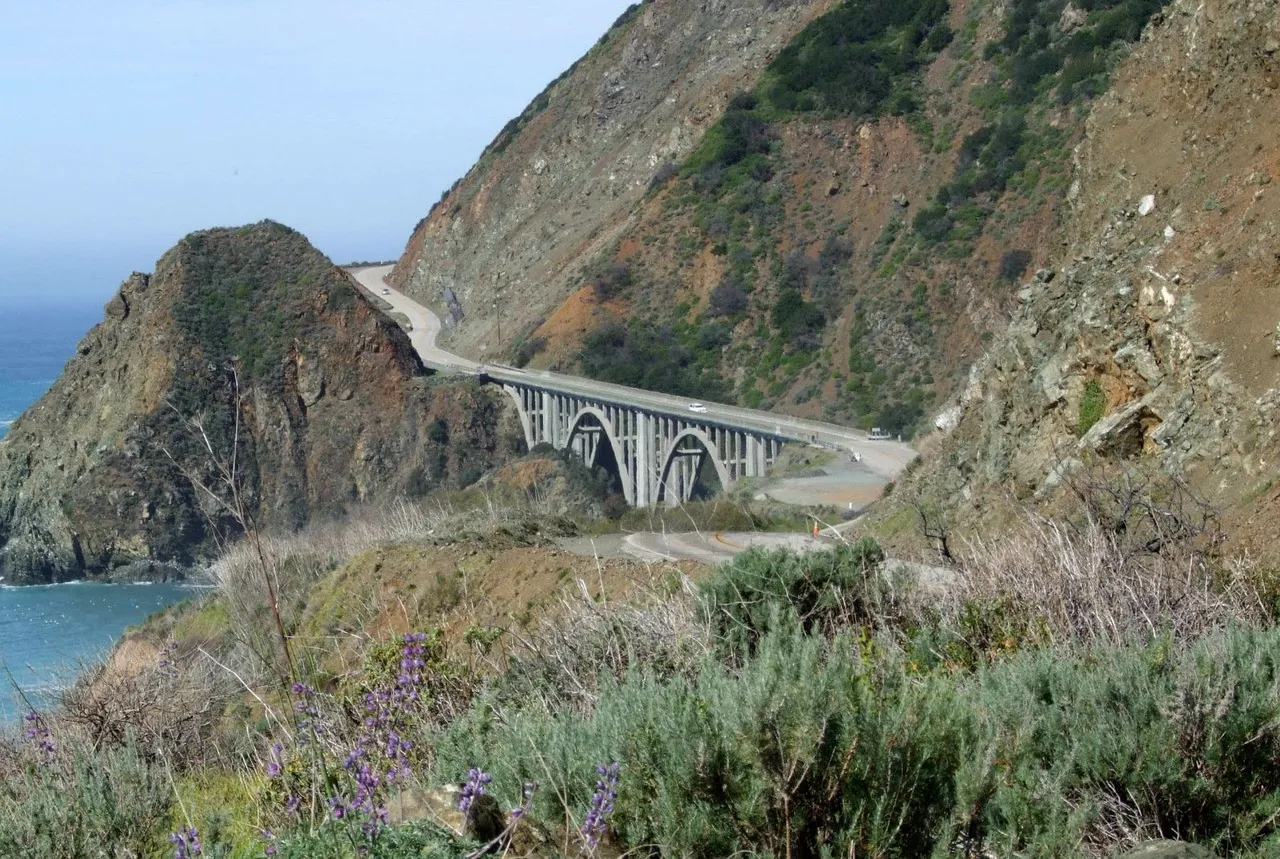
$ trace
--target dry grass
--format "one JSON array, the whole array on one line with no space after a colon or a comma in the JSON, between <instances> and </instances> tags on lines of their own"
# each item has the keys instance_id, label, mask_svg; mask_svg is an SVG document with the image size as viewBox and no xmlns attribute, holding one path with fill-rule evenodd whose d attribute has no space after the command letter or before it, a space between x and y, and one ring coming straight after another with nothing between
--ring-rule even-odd
<instances>
[{"instance_id":1,"label":"dry grass","mask_svg":"<svg viewBox=\"0 0 1280 859\"><path fill-rule=\"evenodd\" d=\"M603 677L622 679L631 668L643 666L668 674L693 675L712 651L715 636L696 604L696 586L685 576L638 588L625 602L593 598L583 582L576 593L562 597L560 610L526 636L515 635L515 646L507 653L506 680L513 685L506 693L519 701L539 700L549 709L566 706L579 712L591 712L596 705Z\"/></svg>"},{"instance_id":2,"label":"dry grass","mask_svg":"<svg viewBox=\"0 0 1280 859\"><path fill-rule=\"evenodd\" d=\"M1013 607L1029 629L1062 645L1074 641L1098 644L1120 644L1168 633L1180 641L1189 641L1232 623L1263 622L1267 611L1249 564L1240 562L1224 565L1212 563L1199 552L1174 546L1156 553L1134 553L1124 540L1096 525L1077 527L1030 515L1020 528L996 538L978 538L965 542L956 583L949 596L949 601L986 606L1002 603Z\"/></svg>"},{"instance_id":3,"label":"dry grass","mask_svg":"<svg viewBox=\"0 0 1280 859\"><path fill-rule=\"evenodd\" d=\"M398 503L381 511L365 510L341 522L314 526L296 534L260 537L261 555L251 539L231 545L211 567L211 575L229 610L232 637L251 654L254 667L281 674L282 668L279 641L267 622L270 596L268 582L275 591L286 627L293 628L313 584L325 575L370 549L415 541L446 538L465 533L488 533L525 521L537 514L536 508L502 504L485 497L480 505L461 508L443 503L424 504ZM367 606L369 616L378 611L378 606Z\"/></svg>"}]
</instances>

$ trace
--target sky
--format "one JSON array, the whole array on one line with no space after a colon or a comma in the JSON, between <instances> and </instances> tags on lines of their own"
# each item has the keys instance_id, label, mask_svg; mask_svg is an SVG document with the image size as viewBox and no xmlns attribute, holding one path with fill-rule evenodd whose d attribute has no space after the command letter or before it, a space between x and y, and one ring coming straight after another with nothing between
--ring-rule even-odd
<instances>
[{"instance_id":1,"label":"sky","mask_svg":"<svg viewBox=\"0 0 1280 859\"><path fill-rule=\"evenodd\" d=\"M131 270L151 271L155 259L191 230L274 219L301 231L336 262L399 257L415 224L476 159L501 128L604 33L630 0L114 0L0 0L0 295L108 297Z\"/></svg>"}]
</instances>

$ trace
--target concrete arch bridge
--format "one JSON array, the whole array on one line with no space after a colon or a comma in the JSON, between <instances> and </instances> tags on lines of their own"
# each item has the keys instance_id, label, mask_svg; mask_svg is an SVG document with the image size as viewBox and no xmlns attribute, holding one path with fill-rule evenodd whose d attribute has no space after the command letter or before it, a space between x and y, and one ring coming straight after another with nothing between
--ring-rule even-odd
<instances>
[{"instance_id":1,"label":"concrete arch bridge","mask_svg":"<svg viewBox=\"0 0 1280 859\"><path fill-rule=\"evenodd\" d=\"M589 465L612 467L621 481L627 503L640 507L687 502L701 491L727 487L746 477L763 476L787 443L814 444L857 456L862 467L885 482L893 480L916 455L908 445L884 440L872 440L861 430L717 403L692 403L686 398L545 371L525 370L498 364L479 363L445 351L435 344L442 323L430 310L384 282L391 265L352 269L353 279L379 302L405 318L410 340L426 366L439 372L473 375L486 383L501 385L516 404L529 449L543 443L573 451Z\"/></svg>"},{"instance_id":2,"label":"concrete arch bridge","mask_svg":"<svg viewBox=\"0 0 1280 859\"><path fill-rule=\"evenodd\" d=\"M743 477L763 476L789 438L782 434L730 425L693 411L685 411L566 391L535 381L512 378L517 371L487 367L482 376L499 384L514 399L529 449L545 442L559 450L570 449L590 467L603 465L617 472L627 503L640 508L658 504L675 505L693 500L701 489L710 492L730 486Z\"/></svg>"}]
</instances>

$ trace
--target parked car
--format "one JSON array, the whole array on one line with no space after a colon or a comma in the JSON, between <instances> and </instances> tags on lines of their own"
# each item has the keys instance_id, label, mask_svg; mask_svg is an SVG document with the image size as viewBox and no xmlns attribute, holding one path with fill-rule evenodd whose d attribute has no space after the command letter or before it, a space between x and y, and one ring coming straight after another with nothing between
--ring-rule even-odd
<instances>
[{"instance_id":1,"label":"parked car","mask_svg":"<svg viewBox=\"0 0 1280 859\"><path fill-rule=\"evenodd\" d=\"M382 291L382 295L390 295L392 291L388 288L383 288Z\"/></svg>"},{"instance_id":2,"label":"parked car","mask_svg":"<svg viewBox=\"0 0 1280 859\"><path fill-rule=\"evenodd\" d=\"M889 440L893 437L888 431L878 427L873 427L868 434L868 440Z\"/></svg>"},{"instance_id":3,"label":"parked car","mask_svg":"<svg viewBox=\"0 0 1280 859\"><path fill-rule=\"evenodd\" d=\"M698 413L706 413L707 409L705 405L699 402L696 402L689 404L688 408L692 411Z\"/></svg>"}]
</instances>

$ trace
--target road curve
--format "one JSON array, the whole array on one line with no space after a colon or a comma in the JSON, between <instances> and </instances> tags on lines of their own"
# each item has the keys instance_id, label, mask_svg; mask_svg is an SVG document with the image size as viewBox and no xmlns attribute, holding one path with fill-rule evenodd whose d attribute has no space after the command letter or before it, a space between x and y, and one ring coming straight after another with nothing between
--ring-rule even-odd
<instances>
[{"instance_id":1,"label":"road curve","mask_svg":"<svg viewBox=\"0 0 1280 859\"><path fill-rule=\"evenodd\" d=\"M445 351L435 344L441 328L441 320L428 309L387 284L385 278L395 266L388 265L374 267L348 269L350 273L361 286L377 298L391 306L394 312L402 314L410 320L411 328L407 333L412 344L425 364L438 370L478 373L482 365Z\"/></svg>"}]
</instances>

